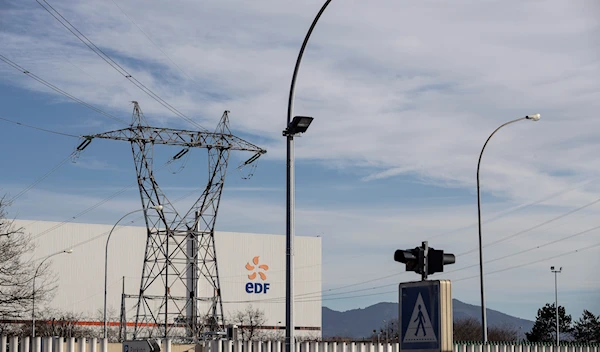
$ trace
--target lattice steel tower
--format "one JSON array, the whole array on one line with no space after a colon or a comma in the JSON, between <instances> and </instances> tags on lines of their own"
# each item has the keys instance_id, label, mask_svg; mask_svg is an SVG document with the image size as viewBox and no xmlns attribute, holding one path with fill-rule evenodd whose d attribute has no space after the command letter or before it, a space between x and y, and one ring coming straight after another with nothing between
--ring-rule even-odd
<instances>
[{"instance_id":1,"label":"lattice steel tower","mask_svg":"<svg viewBox=\"0 0 600 352\"><path fill-rule=\"evenodd\" d=\"M229 157L232 150L249 151L256 153L243 164L250 164L267 151L230 133L228 111L224 112L215 132L179 130L149 126L137 102L133 102L134 106L131 127L83 137L87 139L77 148L82 151L94 138L110 139L130 142L132 149L147 229L147 241L139 294L137 300L133 338L178 336L184 330L188 338L196 338L206 331L223 331L224 321L214 236L215 223L225 179ZM173 158L178 159L191 148L206 148L208 152L209 179L204 191L191 207L181 216L160 188L153 173L153 151L156 144L179 146L185 148ZM164 209L157 211L149 208L161 204Z\"/></svg>"}]
</instances>

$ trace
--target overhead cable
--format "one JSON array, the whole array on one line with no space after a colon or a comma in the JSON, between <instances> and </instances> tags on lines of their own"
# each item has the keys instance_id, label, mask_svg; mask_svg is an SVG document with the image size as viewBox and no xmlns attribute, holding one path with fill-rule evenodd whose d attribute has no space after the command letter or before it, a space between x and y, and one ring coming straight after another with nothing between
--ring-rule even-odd
<instances>
[{"instance_id":1,"label":"overhead cable","mask_svg":"<svg viewBox=\"0 0 600 352\"><path fill-rule=\"evenodd\" d=\"M197 123L179 111L142 83L109 56L74 26L51 5L45 0L36 0L36 2L50 14L70 32L109 65L115 70L138 88L176 115L196 127L204 131L207 131Z\"/></svg>"},{"instance_id":2,"label":"overhead cable","mask_svg":"<svg viewBox=\"0 0 600 352\"><path fill-rule=\"evenodd\" d=\"M63 90L43 79L17 64L11 60L0 54L0 61L4 62L16 70L23 73L62 95L67 97L88 108L106 117L122 123L128 125L125 121L106 112L74 96Z\"/></svg>"},{"instance_id":3,"label":"overhead cable","mask_svg":"<svg viewBox=\"0 0 600 352\"><path fill-rule=\"evenodd\" d=\"M76 135L55 131L46 129L30 125L24 123L9 119L1 117L0 116L0 120L1 120L18 125L29 128L49 133L64 136L76 138L80 138L81 137Z\"/></svg>"}]
</instances>

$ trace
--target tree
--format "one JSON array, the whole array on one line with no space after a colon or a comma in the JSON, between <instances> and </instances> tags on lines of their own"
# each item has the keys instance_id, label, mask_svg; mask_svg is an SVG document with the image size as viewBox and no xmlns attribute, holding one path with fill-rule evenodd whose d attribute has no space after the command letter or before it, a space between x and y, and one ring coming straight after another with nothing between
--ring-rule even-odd
<instances>
[{"instance_id":1,"label":"tree","mask_svg":"<svg viewBox=\"0 0 600 352\"><path fill-rule=\"evenodd\" d=\"M454 341L481 341L482 324L476 319L471 317L469 318L456 319L453 324L453 335ZM517 341L519 338L519 332L515 327L505 326L492 326L488 328L488 341L497 342L502 342Z\"/></svg>"},{"instance_id":2,"label":"tree","mask_svg":"<svg viewBox=\"0 0 600 352\"><path fill-rule=\"evenodd\" d=\"M36 272L37 267L31 255L34 248L34 243L30 236L23 233L23 229L15 226L14 221L7 219L7 210L9 202L4 195L0 200L0 318L20 318L31 309L33 296L38 303L48 298L55 288L49 279L49 263L47 263L37 271L36 284L36 289L33 293L33 277Z\"/></svg>"},{"instance_id":3,"label":"tree","mask_svg":"<svg viewBox=\"0 0 600 352\"><path fill-rule=\"evenodd\" d=\"M265 313L261 310L257 309L253 309L250 304L245 310L235 312L233 316L230 319L233 323L237 325L239 330L238 330L241 334L241 340L251 340L259 338L258 329L263 326L266 321Z\"/></svg>"},{"instance_id":4,"label":"tree","mask_svg":"<svg viewBox=\"0 0 600 352\"><path fill-rule=\"evenodd\" d=\"M582 316L579 320L574 323L573 331L573 335L574 339L578 342L591 343L600 343L600 315L596 317L596 316L587 310L584 310Z\"/></svg>"},{"instance_id":5,"label":"tree","mask_svg":"<svg viewBox=\"0 0 600 352\"><path fill-rule=\"evenodd\" d=\"M81 314L60 311L53 309L47 309L39 313L40 318L36 319L36 336L56 336L68 338L73 337L77 338L84 337L102 337L95 329L77 324L81 321L84 320ZM31 336L31 323L26 323L21 326L18 336Z\"/></svg>"},{"instance_id":6,"label":"tree","mask_svg":"<svg viewBox=\"0 0 600 352\"><path fill-rule=\"evenodd\" d=\"M398 329L398 319L391 319L388 321L383 320L383 325L377 330L373 330L373 334L371 337L372 340L376 342L377 341L389 342L398 341L399 332Z\"/></svg>"},{"instance_id":7,"label":"tree","mask_svg":"<svg viewBox=\"0 0 600 352\"><path fill-rule=\"evenodd\" d=\"M552 342L556 341L556 309L554 304L550 304L548 303L542 308L538 310L535 323L531 331L526 333L527 340L531 342ZM559 306L559 327L561 335L565 334L569 334L573 331L571 326L572 320L571 315L567 315L564 307Z\"/></svg>"}]
</instances>

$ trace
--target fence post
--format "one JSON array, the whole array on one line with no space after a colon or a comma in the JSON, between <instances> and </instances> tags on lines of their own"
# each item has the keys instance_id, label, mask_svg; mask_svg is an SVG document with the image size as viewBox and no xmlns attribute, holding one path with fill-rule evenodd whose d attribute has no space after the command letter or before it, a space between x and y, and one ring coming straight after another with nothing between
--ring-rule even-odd
<instances>
[{"instance_id":1,"label":"fence post","mask_svg":"<svg viewBox=\"0 0 600 352\"><path fill-rule=\"evenodd\" d=\"M108 352L108 338L101 338L100 341L100 352Z\"/></svg>"},{"instance_id":2,"label":"fence post","mask_svg":"<svg viewBox=\"0 0 600 352\"><path fill-rule=\"evenodd\" d=\"M252 341L252 352L261 352L261 346L262 348L260 341Z\"/></svg>"},{"instance_id":3,"label":"fence post","mask_svg":"<svg viewBox=\"0 0 600 352\"><path fill-rule=\"evenodd\" d=\"M78 352L86 352L86 338L84 337L80 337L78 341Z\"/></svg>"},{"instance_id":4,"label":"fence post","mask_svg":"<svg viewBox=\"0 0 600 352\"><path fill-rule=\"evenodd\" d=\"M19 352L18 349L18 339L20 339L16 336L11 336L9 342L9 351L12 352Z\"/></svg>"},{"instance_id":5,"label":"fence post","mask_svg":"<svg viewBox=\"0 0 600 352\"><path fill-rule=\"evenodd\" d=\"M232 341L230 340L225 340L224 343L224 352L233 352L232 349Z\"/></svg>"},{"instance_id":6,"label":"fence post","mask_svg":"<svg viewBox=\"0 0 600 352\"><path fill-rule=\"evenodd\" d=\"M64 341L62 337L56 336L54 337L55 351L56 352L64 352Z\"/></svg>"},{"instance_id":7,"label":"fence post","mask_svg":"<svg viewBox=\"0 0 600 352\"><path fill-rule=\"evenodd\" d=\"M22 352L29 352L30 346L30 337L28 336L26 336L21 339L21 343L20 350Z\"/></svg>"},{"instance_id":8,"label":"fence post","mask_svg":"<svg viewBox=\"0 0 600 352\"><path fill-rule=\"evenodd\" d=\"M43 352L53 352L53 338L51 337L44 337L43 340Z\"/></svg>"},{"instance_id":9,"label":"fence post","mask_svg":"<svg viewBox=\"0 0 600 352\"><path fill-rule=\"evenodd\" d=\"M242 352L242 341L238 340L234 340L236 341L233 341L233 352Z\"/></svg>"},{"instance_id":10,"label":"fence post","mask_svg":"<svg viewBox=\"0 0 600 352\"><path fill-rule=\"evenodd\" d=\"M42 342L41 337L34 337L32 341L32 352L42 352Z\"/></svg>"},{"instance_id":11,"label":"fence post","mask_svg":"<svg viewBox=\"0 0 600 352\"><path fill-rule=\"evenodd\" d=\"M246 340L242 342L242 351L245 352L251 352L251 342L247 340Z\"/></svg>"},{"instance_id":12,"label":"fence post","mask_svg":"<svg viewBox=\"0 0 600 352\"><path fill-rule=\"evenodd\" d=\"M71 337L67 339L67 352L75 352L75 338Z\"/></svg>"},{"instance_id":13,"label":"fence post","mask_svg":"<svg viewBox=\"0 0 600 352\"><path fill-rule=\"evenodd\" d=\"M90 348L89 352L97 352L97 338L92 338L89 343L90 343Z\"/></svg>"}]
</instances>

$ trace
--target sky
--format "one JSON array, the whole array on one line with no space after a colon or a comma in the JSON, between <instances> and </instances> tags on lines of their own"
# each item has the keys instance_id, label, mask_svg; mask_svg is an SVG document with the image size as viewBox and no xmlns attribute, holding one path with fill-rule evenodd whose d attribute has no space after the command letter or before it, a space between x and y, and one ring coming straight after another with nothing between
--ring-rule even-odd
<instances>
[{"instance_id":1,"label":"sky","mask_svg":"<svg viewBox=\"0 0 600 352\"><path fill-rule=\"evenodd\" d=\"M490 141L482 158L480 176L487 307L533 321L538 308L554 301L554 277L549 266L563 267L559 279L559 301L576 320L585 308L600 315L600 228L600 175L598 169L600 90L600 4L596 1L480 1L428 2L383 0L371 2L333 0L313 32L300 67L296 90L294 114L315 117L308 131L296 139L296 234L323 238L323 305L339 311L363 307L382 301L397 302L397 283L419 279L392 259L395 249L415 248L427 239L430 247L456 254L456 263L430 279L453 279L453 298L480 305L479 291L476 172L479 153L489 135L502 123L539 112L541 121L524 120L501 129ZM140 207L130 147L123 141L95 140L82 152L73 157L80 136L123 128L131 121L132 101L138 102L150 125L186 129L198 128L158 103L86 46L53 17L59 14L135 79L203 128L213 131L223 112L228 109L233 133L267 150L254 171L236 167L252 155L241 152L232 154L216 230L285 234L285 126L290 82L300 45L322 1L202 1L152 2L133 0L61 1L0 1L0 56L21 66L30 76L0 60L0 138L2 142L0 191L13 201L9 215L22 219L112 224L125 213ZM198 150L156 172L162 189L183 208L202 190L207 175L205 150ZM156 165L165 163L180 149L156 148ZM79 104L32 78L31 74L78 99ZM11 121L65 134L55 134L15 124Z\"/></svg>"}]
</instances>

